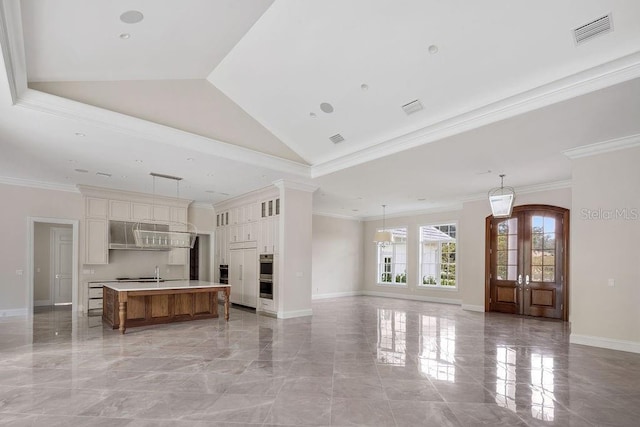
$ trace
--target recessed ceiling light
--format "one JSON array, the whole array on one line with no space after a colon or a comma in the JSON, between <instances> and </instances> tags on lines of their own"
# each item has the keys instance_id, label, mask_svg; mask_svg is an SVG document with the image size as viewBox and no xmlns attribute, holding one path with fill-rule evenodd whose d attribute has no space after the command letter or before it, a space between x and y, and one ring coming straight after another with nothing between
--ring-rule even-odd
<instances>
[{"instance_id":1,"label":"recessed ceiling light","mask_svg":"<svg viewBox=\"0 0 640 427\"><path fill-rule=\"evenodd\" d=\"M123 179L126 179L127 177L127 175L121 175L122 180Z\"/></svg>"},{"instance_id":2,"label":"recessed ceiling light","mask_svg":"<svg viewBox=\"0 0 640 427\"><path fill-rule=\"evenodd\" d=\"M352 209L353 212L357 212L360 210L356 209Z\"/></svg>"},{"instance_id":3,"label":"recessed ceiling light","mask_svg":"<svg viewBox=\"0 0 640 427\"><path fill-rule=\"evenodd\" d=\"M130 10L125 12L120 15L120 20L125 23L130 24L134 24L139 22L143 20L144 19L144 15L139 11L134 10Z\"/></svg>"},{"instance_id":4,"label":"recessed ceiling light","mask_svg":"<svg viewBox=\"0 0 640 427\"><path fill-rule=\"evenodd\" d=\"M362 85L361 83L361 87L360 85L362 91L366 91L370 88L369 87L367 84L363 83Z\"/></svg>"},{"instance_id":5,"label":"recessed ceiling light","mask_svg":"<svg viewBox=\"0 0 640 427\"><path fill-rule=\"evenodd\" d=\"M132 36L128 33L123 33L118 36L122 39L126 39L125 40L130 38Z\"/></svg>"},{"instance_id":6,"label":"recessed ceiling light","mask_svg":"<svg viewBox=\"0 0 640 427\"><path fill-rule=\"evenodd\" d=\"M137 159L134 161L137 163L143 163L143 160Z\"/></svg>"},{"instance_id":7,"label":"recessed ceiling light","mask_svg":"<svg viewBox=\"0 0 640 427\"><path fill-rule=\"evenodd\" d=\"M98 176L101 176L106 178L110 178L112 175L108 173L100 172L96 172L97 177Z\"/></svg>"},{"instance_id":8,"label":"recessed ceiling light","mask_svg":"<svg viewBox=\"0 0 640 427\"><path fill-rule=\"evenodd\" d=\"M329 103L328 103L325 102L320 104L320 108L323 112L327 113L331 113L334 111L334 107Z\"/></svg>"},{"instance_id":9,"label":"recessed ceiling light","mask_svg":"<svg viewBox=\"0 0 640 427\"><path fill-rule=\"evenodd\" d=\"M214 173L207 173L207 176L210 177L214 176Z\"/></svg>"},{"instance_id":10,"label":"recessed ceiling light","mask_svg":"<svg viewBox=\"0 0 640 427\"><path fill-rule=\"evenodd\" d=\"M194 158L188 157L190 158L185 159L188 161L194 161Z\"/></svg>"},{"instance_id":11,"label":"recessed ceiling light","mask_svg":"<svg viewBox=\"0 0 640 427\"><path fill-rule=\"evenodd\" d=\"M434 54L438 53L439 49L437 45L430 45L428 48L428 50L430 54Z\"/></svg>"},{"instance_id":12,"label":"recessed ceiling light","mask_svg":"<svg viewBox=\"0 0 640 427\"><path fill-rule=\"evenodd\" d=\"M80 132L75 132L75 135L79 137L84 137L85 135L84 133Z\"/></svg>"},{"instance_id":13,"label":"recessed ceiling light","mask_svg":"<svg viewBox=\"0 0 640 427\"><path fill-rule=\"evenodd\" d=\"M213 190L205 190L206 193L209 193L212 194L216 192Z\"/></svg>"},{"instance_id":14,"label":"recessed ceiling light","mask_svg":"<svg viewBox=\"0 0 640 427\"><path fill-rule=\"evenodd\" d=\"M77 163L77 160L72 159L68 159L68 162L75 163Z\"/></svg>"},{"instance_id":15,"label":"recessed ceiling light","mask_svg":"<svg viewBox=\"0 0 640 427\"><path fill-rule=\"evenodd\" d=\"M88 173L88 170L84 169L74 169L75 172L82 173Z\"/></svg>"},{"instance_id":16,"label":"recessed ceiling light","mask_svg":"<svg viewBox=\"0 0 640 427\"><path fill-rule=\"evenodd\" d=\"M426 201L426 198L418 198L417 201Z\"/></svg>"},{"instance_id":17,"label":"recessed ceiling light","mask_svg":"<svg viewBox=\"0 0 640 427\"><path fill-rule=\"evenodd\" d=\"M317 117L316 113L312 112L309 114L311 118L317 118Z\"/></svg>"}]
</instances>

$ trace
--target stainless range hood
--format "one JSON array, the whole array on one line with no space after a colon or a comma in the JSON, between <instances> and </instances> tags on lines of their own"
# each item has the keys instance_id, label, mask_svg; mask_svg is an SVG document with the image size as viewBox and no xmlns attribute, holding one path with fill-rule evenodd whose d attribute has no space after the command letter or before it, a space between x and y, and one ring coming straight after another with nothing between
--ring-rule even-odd
<instances>
[{"instance_id":1,"label":"stainless range hood","mask_svg":"<svg viewBox=\"0 0 640 427\"><path fill-rule=\"evenodd\" d=\"M136 222L118 221L109 221L109 249L118 250L133 250L156 251L167 251L172 249L169 247L144 247L136 245L134 234L135 226L143 230L163 232L169 232L169 225L165 224L140 223Z\"/></svg>"}]
</instances>

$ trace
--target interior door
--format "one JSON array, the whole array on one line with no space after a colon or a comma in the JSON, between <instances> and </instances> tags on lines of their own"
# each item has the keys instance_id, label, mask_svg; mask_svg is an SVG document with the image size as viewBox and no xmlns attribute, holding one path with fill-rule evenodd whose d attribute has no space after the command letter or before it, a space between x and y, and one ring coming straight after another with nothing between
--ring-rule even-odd
<instances>
[{"instance_id":1,"label":"interior door","mask_svg":"<svg viewBox=\"0 0 640 427\"><path fill-rule=\"evenodd\" d=\"M567 319L567 255L569 211L563 208L539 205L515 207L511 218L487 218L487 311L491 311L561 319Z\"/></svg>"},{"instance_id":2,"label":"interior door","mask_svg":"<svg viewBox=\"0 0 640 427\"><path fill-rule=\"evenodd\" d=\"M72 259L73 237L72 229L64 228L52 228L53 266L53 303L57 305L68 304L72 303Z\"/></svg>"}]
</instances>

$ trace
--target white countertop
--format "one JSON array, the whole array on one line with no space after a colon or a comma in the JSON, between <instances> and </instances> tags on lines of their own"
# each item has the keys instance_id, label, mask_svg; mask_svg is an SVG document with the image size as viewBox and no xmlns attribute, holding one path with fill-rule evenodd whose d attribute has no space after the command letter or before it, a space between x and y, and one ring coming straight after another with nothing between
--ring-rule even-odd
<instances>
[{"instance_id":1,"label":"white countertop","mask_svg":"<svg viewBox=\"0 0 640 427\"><path fill-rule=\"evenodd\" d=\"M105 282L103 286L119 291L139 291L161 289L179 289L202 288L224 288L230 285L211 282L195 280L171 280L173 281L157 282Z\"/></svg>"}]
</instances>

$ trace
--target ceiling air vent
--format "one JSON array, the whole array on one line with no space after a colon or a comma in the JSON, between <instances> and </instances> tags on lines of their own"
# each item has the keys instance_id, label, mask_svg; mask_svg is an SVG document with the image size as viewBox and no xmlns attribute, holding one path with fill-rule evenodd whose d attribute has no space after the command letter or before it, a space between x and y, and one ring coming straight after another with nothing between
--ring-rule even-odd
<instances>
[{"instance_id":1,"label":"ceiling air vent","mask_svg":"<svg viewBox=\"0 0 640 427\"><path fill-rule=\"evenodd\" d=\"M419 100L414 100L402 106L402 108L407 115L409 115L419 111L423 109L423 106Z\"/></svg>"},{"instance_id":2,"label":"ceiling air vent","mask_svg":"<svg viewBox=\"0 0 640 427\"><path fill-rule=\"evenodd\" d=\"M335 144L342 142L345 140L343 136L340 134L336 134L332 136L329 139Z\"/></svg>"},{"instance_id":3,"label":"ceiling air vent","mask_svg":"<svg viewBox=\"0 0 640 427\"><path fill-rule=\"evenodd\" d=\"M610 32L612 29L612 22L610 13L591 22L586 24L579 27L574 30L574 35L576 44L580 44L587 41L596 36Z\"/></svg>"}]
</instances>

